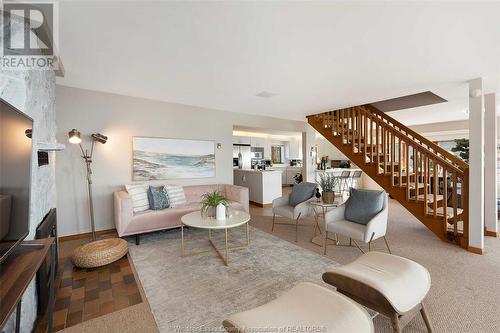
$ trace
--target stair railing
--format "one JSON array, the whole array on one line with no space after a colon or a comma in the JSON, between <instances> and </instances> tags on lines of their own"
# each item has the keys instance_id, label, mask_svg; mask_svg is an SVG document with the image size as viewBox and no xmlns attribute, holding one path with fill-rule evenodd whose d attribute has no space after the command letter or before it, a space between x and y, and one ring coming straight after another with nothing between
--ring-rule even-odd
<instances>
[{"instance_id":1,"label":"stair railing","mask_svg":"<svg viewBox=\"0 0 500 333\"><path fill-rule=\"evenodd\" d=\"M441 219L441 235L467 248L468 242L468 208L469 168L468 164L460 159L371 105L367 104L328 112L308 117L312 118L335 137L340 138L343 145L351 145L353 154L362 154L366 165L376 166L377 175L391 177L391 187L401 188L401 197L395 199L422 203L423 210L420 217L430 217Z\"/></svg>"}]
</instances>

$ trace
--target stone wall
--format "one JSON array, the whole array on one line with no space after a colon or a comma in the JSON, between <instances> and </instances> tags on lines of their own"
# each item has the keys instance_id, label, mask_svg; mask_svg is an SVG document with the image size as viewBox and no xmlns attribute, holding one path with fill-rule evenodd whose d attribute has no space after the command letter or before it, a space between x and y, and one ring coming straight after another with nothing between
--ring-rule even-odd
<instances>
[{"instance_id":1,"label":"stone wall","mask_svg":"<svg viewBox=\"0 0 500 333\"><path fill-rule=\"evenodd\" d=\"M50 164L38 168L36 146L40 143L54 143L56 132L55 109L55 76L53 71L29 71L25 70L13 71L4 71L0 70L0 97L34 119L33 138L33 147L31 181L30 233L26 239L34 239L36 228L48 211L56 205L55 190L55 153L49 153ZM22 298L21 332L31 332L37 315L37 306L35 282L34 279ZM14 332L15 318L14 314L1 332Z\"/></svg>"}]
</instances>

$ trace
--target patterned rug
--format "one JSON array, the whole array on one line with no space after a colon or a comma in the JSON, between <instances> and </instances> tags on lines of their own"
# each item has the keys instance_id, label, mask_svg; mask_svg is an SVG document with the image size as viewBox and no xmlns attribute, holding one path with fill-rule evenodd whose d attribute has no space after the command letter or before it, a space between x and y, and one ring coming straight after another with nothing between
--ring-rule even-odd
<instances>
[{"instance_id":1,"label":"patterned rug","mask_svg":"<svg viewBox=\"0 0 500 333\"><path fill-rule=\"evenodd\" d=\"M338 265L336 262L257 229L251 228L251 245L249 249L230 251L228 268L214 252L195 256L182 257L180 251L180 231L176 230L146 235L141 238L141 243L138 247L130 241L130 253L159 328L161 332L180 332L219 331L223 320L231 314L256 307L270 301L300 282L308 281L324 285L321 278L323 272ZM207 240L207 231L190 228L185 231L186 246L189 251L196 251L212 249ZM229 241L231 246L240 246L245 244L245 227L229 230ZM215 231L214 235L215 243L222 248L223 242L223 231Z\"/></svg>"}]
</instances>

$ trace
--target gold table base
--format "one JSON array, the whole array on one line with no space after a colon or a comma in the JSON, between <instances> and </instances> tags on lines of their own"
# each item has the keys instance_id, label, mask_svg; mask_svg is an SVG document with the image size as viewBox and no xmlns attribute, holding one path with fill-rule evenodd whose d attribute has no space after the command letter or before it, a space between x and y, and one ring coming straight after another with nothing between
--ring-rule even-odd
<instances>
[{"instance_id":1,"label":"gold table base","mask_svg":"<svg viewBox=\"0 0 500 333\"><path fill-rule=\"evenodd\" d=\"M224 248L218 248L212 240L212 229L208 229L208 239L209 243L213 248L213 249L217 254L223 261L226 267L229 263L229 251L244 249L248 249L250 245L249 223L246 223L246 235L247 243L245 246L231 247L228 246L228 228L223 229L225 236L225 241ZM185 248L184 233L184 225L181 225L181 251L183 257L191 256L204 254L212 252L212 250L201 251L195 252L186 252ZM221 253L224 252L224 255Z\"/></svg>"}]
</instances>

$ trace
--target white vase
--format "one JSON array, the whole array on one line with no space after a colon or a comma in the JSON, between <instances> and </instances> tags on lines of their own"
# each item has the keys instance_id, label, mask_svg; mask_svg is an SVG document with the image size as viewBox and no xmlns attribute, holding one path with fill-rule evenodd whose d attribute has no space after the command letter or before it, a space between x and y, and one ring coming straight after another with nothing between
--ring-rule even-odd
<instances>
[{"instance_id":1,"label":"white vase","mask_svg":"<svg viewBox=\"0 0 500 333\"><path fill-rule=\"evenodd\" d=\"M225 220L226 218L226 207L224 204L220 203L219 203L216 208L216 219L219 220Z\"/></svg>"}]
</instances>

